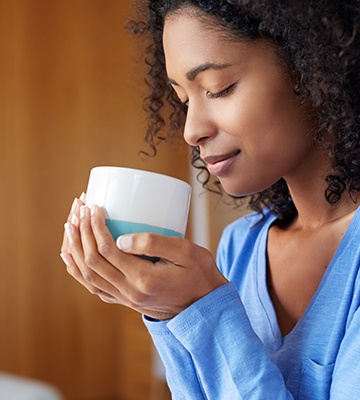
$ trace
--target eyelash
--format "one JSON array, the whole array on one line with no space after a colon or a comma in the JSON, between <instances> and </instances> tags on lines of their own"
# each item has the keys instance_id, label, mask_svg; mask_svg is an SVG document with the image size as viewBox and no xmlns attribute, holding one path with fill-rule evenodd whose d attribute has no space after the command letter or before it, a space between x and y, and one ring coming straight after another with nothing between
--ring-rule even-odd
<instances>
[{"instance_id":1,"label":"eyelash","mask_svg":"<svg viewBox=\"0 0 360 400\"><path fill-rule=\"evenodd\" d=\"M234 89L235 85L236 84L233 84L231 85L225 89L217 93L212 93L209 91L206 92L206 94L207 98L212 99L216 99L224 96L231 92ZM183 107L187 108L189 100L187 100L181 103Z\"/></svg>"},{"instance_id":2,"label":"eyelash","mask_svg":"<svg viewBox=\"0 0 360 400\"><path fill-rule=\"evenodd\" d=\"M216 99L221 97L224 96L232 91L235 86L235 84L233 84L231 85L225 89L217 93L206 92L206 96L210 99Z\"/></svg>"}]
</instances>

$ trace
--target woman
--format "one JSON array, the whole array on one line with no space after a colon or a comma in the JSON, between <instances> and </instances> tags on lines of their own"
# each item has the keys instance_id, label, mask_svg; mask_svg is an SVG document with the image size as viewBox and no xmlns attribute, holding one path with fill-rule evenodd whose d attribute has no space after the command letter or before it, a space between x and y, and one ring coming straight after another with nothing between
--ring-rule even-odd
<instances>
[{"instance_id":1,"label":"woman","mask_svg":"<svg viewBox=\"0 0 360 400\"><path fill-rule=\"evenodd\" d=\"M146 21L134 24L134 30L150 39L146 60L150 67L147 79L151 91L146 103L149 114L148 142L154 146L164 121L162 106L165 99L171 104L169 138L182 129L185 141L193 148L193 164L205 172L205 185L209 180L208 174L218 177L223 190L236 198L248 197L253 213L226 227L220 243L216 263L208 251L184 239L170 238L148 234L124 235L115 244L106 228L101 211L95 207L90 211L76 198L65 229L62 256L71 275L105 302L124 304L144 314L144 321L165 364L168 382L174 399L354 399L360 397L360 250L358 198L360 170L359 144L360 116L359 98L360 64L359 5L351 0L345 6L323 0L300 2L241 1L160 0L139 2L145 9ZM137 254L161 257L155 264L133 256Z\"/></svg>"}]
</instances>

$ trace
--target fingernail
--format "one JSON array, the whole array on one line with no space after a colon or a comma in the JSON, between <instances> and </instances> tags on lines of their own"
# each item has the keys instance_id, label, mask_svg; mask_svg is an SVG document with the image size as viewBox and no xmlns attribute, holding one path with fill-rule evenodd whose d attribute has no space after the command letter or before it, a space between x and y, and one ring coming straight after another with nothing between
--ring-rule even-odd
<instances>
[{"instance_id":1,"label":"fingernail","mask_svg":"<svg viewBox=\"0 0 360 400\"><path fill-rule=\"evenodd\" d=\"M86 198L86 196L84 192L83 191L80 197L80 200L84 202L85 202Z\"/></svg>"},{"instance_id":2,"label":"fingernail","mask_svg":"<svg viewBox=\"0 0 360 400\"><path fill-rule=\"evenodd\" d=\"M130 235L123 235L118 238L116 242L118 248L122 250L127 250L131 248L132 244L132 236Z\"/></svg>"},{"instance_id":3,"label":"fingernail","mask_svg":"<svg viewBox=\"0 0 360 400\"><path fill-rule=\"evenodd\" d=\"M78 226L78 219L76 215L77 214L72 214L71 219L71 223L76 226Z\"/></svg>"},{"instance_id":4,"label":"fingernail","mask_svg":"<svg viewBox=\"0 0 360 400\"><path fill-rule=\"evenodd\" d=\"M73 233L73 228L71 223L65 223L64 227L65 229L66 234L67 236L71 236Z\"/></svg>"},{"instance_id":5,"label":"fingernail","mask_svg":"<svg viewBox=\"0 0 360 400\"><path fill-rule=\"evenodd\" d=\"M91 215L94 215L96 211L96 206L92 205L94 206L91 206L90 211L91 209Z\"/></svg>"},{"instance_id":6,"label":"fingernail","mask_svg":"<svg viewBox=\"0 0 360 400\"><path fill-rule=\"evenodd\" d=\"M65 253L60 253L60 256L65 264L68 266L72 263L71 262L70 255Z\"/></svg>"},{"instance_id":7,"label":"fingernail","mask_svg":"<svg viewBox=\"0 0 360 400\"><path fill-rule=\"evenodd\" d=\"M86 214L86 206L81 206L80 209L80 218L84 218Z\"/></svg>"},{"instance_id":8,"label":"fingernail","mask_svg":"<svg viewBox=\"0 0 360 400\"><path fill-rule=\"evenodd\" d=\"M72 204L71 211L73 214L76 210L77 204L77 200L79 199L75 198Z\"/></svg>"}]
</instances>

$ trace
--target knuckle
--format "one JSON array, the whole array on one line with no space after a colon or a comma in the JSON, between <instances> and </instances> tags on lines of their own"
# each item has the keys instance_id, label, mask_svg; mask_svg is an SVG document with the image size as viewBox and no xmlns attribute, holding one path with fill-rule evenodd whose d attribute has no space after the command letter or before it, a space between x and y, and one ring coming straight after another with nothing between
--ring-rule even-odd
<instances>
[{"instance_id":1,"label":"knuckle","mask_svg":"<svg viewBox=\"0 0 360 400\"><path fill-rule=\"evenodd\" d=\"M84 261L86 265L90 268L95 268L99 260L98 261L98 256L92 252L88 253L87 252L84 256Z\"/></svg>"},{"instance_id":2,"label":"knuckle","mask_svg":"<svg viewBox=\"0 0 360 400\"><path fill-rule=\"evenodd\" d=\"M119 302L116 298L101 291L99 292L101 293L97 293L97 294L102 301L109 304L118 304Z\"/></svg>"},{"instance_id":3,"label":"knuckle","mask_svg":"<svg viewBox=\"0 0 360 400\"><path fill-rule=\"evenodd\" d=\"M186 240L183 242L183 246L182 251L183 255L186 259L190 259L194 257L194 249L193 245L190 241Z\"/></svg>"},{"instance_id":4,"label":"knuckle","mask_svg":"<svg viewBox=\"0 0 360 400\"><path fill-rule=\"evenodd\" d=\"M153 276L149 274L150 275L143 274L139 282L140 290L141 292L147 296L150 296L157 293L159 286L159 280L154 278Z\"/></svg>"},{"instance_id":5,"label":"knuckle","mask_svg":"<svg viewBox=\"0 0 360 400\"><path fill-rule=\"evenodd\" d=\"M115 301L114 300L107 297L101 294L98 294L98 296L101 300L102 301L105 303L110 304L115 304Z\"/></svg>"},{"instance_id":6,"label":"knuckle","mask_svg":"<svg viewBox=\"0 0 360 400\"><path fill-rule=\"evenodd\" d=\"M94 295L98 295L98 296L102 294L102 291L94 286L89 286L88 289L90 293Z\"/></svg>"},{"instance_id":7,"label":"knuckle","mask_svg":"<svg viewBox=\"0 0 360 400\"><path fill-rule=\"evenodd\" d=\"M74 267L74 265L70 265L72 264L66 266L66 269L69 275L74 276L72 277L76 278L78 274L77 272L77 268Z\"/></svg>"},{"instance_id":8,"label":"knuckle","mask_svg":"<svg viewBox=\"0 0 360 400\"><path fill-rule=\"evenodd\" d=\"M148 303L149 299L156 295L158 287L158 281L152 277L151 274L142 274L137 278L136 285L136 290L132 293L131 300L138 305L143 305Z\"/></svg>"},{"instance_id":9,"label":"knuckle","mask_svg":"<svg viewBox=\"0 0 360 400\"><path fill-rule=\"evenodd\" d=\"M103 241L99 243L98 244L98 252L105 258L107 258L112 253L113 247L108 241Z\"/></svg>"},{"instance_id":10,"label":"knuckle","mask_svg":"<svg viewBox=\"0 0 360 400\"><path fill-rule=\"evenodd\" d=\"M148 295L147 295L143 292L137 288L137 289L132 291L129 295L128 297L128 301L130 305L131 308L137 308L147 304L148 300Z\"/></svg>"},{"instance_id":11,"label":"knuckle","mask_svg":"<svg viewBox=\"0 0 360 400\"><path fill-rule=\"evenodd\" d=\"M61 247L61 248L60 252L63 253L68 252L69 248L67 238L66 240L66 236L63 240Z\"/></svg>"},{"instance_id":12,"label":"knuckle","mask_svg":"<svg viewBox=\"0 0 360 400\"><path fill-rule=\"evenodd\" d=\"M203 249L203 251L202 256L207 265L212 264L210 265L214 264L214 258L211 252L206 249Z\"/></svg>"},{"instance_id":13,"label":"knuckle","mask_svg":"<svg viewBox=\"0 0 360 400\"><path fill-rule=\"evenodd\" d=\"M128 307L135 309L140 307L145 304L146 304L145 296L142 293L134 291L134 292L129 295L127 300L128 304Z\"/></svg>"},{"instance_id":14,"label":"knuckle","mask_svg":"<svg viewBox=\"0 0 360 400\"><path fill-rule=\"evenodd\" d=\"M95 273L92 271L88 269L85 269L87 270L83 272L83 278L87 283L92 284L94 282L95 278Z\"/></svg>"},{"instance_id":15,"label":"knuckle","mask_svg":"<svg viewBox=\"0 0 360 400\"><path fill-rule=\"evenodd\" d=\"M156 236L150 233L143 233L139 235L138 235L137 239L135 239L137 243L136 242L136 247L139 248L145 253L149 252L154 246L156 242Z\"/></svg>"}]
</instances>

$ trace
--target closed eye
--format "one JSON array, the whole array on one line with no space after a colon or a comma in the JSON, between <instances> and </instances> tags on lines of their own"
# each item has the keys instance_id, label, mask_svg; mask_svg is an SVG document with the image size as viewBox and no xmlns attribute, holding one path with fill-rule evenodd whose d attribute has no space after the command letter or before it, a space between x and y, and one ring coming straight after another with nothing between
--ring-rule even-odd
<instances>
[{"instance_id":1,"label":"closed eye","mask_svg":"<svg viewBox=\"0 0 360 400\"><path fill-rule=\"evenodd\" d=\"M216 99L224 96L228 94L235 88L236 84L233 84L231 85L225 89L217 93L213 93L209 91L206 92L206 96L210 99Z\"/></svg>"},{"instance_id":2,"label":"closed eye","mask_svg":"<svg viewBox=\"0 0 360 400\"><path fill-rule=\"evenodd\" d=\"M235 88L236 84L235 82L234 84L233 84L221 91L217 93L213 93L209 91L206 92L206 94L207 98L212 99L216 99L224 96L228 94ZM189 99L186 100L181 102L181 105L185 112L187 110L189 103Z\"/></svg>"}]
</instances>

